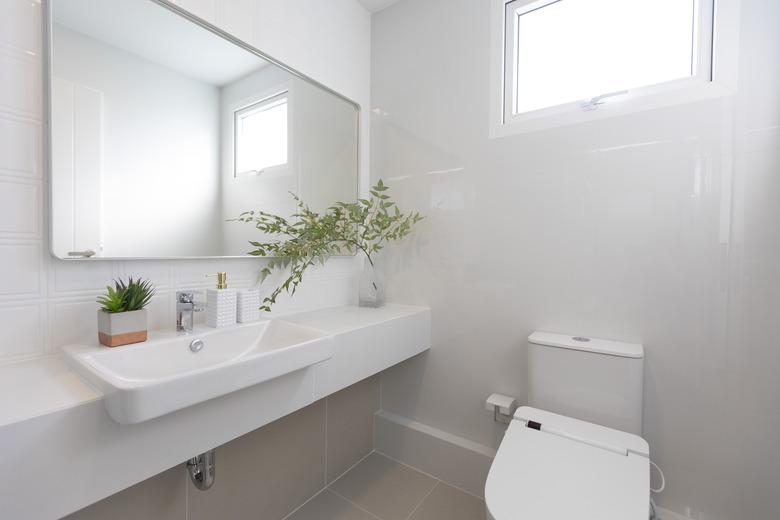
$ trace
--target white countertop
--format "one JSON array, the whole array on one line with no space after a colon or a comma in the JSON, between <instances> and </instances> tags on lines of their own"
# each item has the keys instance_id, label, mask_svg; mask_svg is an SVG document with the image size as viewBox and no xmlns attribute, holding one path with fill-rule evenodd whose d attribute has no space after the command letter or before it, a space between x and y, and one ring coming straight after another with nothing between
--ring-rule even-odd
<instances>
[{"instance_id":1,"label":"white countertop","mask_svg":"<svg viewBox=\"0 0 780 520\"><path fill-rule=\"evenodd\" d=\"M4 365L0 366L0 426L7 425L79 405L102 398L101 394L89 385L75 373L60 356L52 356Z\"/></svg>"},{"instance_id":2,"label":"white countertop","mask_svg":"<svg viewBox=\"0 0 780 520\"><path fill-rule=\"evenodd\" d=\"M68 364L63 357L57 355L0 365L0 427L87 403L102 398L101 392L84 381ZM316 328L332 334L339 334L427 310L423 307L391 304L378 308L364 308L352 306L328 308L308 312L285 315L278 318ZM176 335L174 331L150 331L151 337ZM97 341L91 342L98 346Z\"/></svg>"},{"instance_id":3,"label":"white countertop","mask_svg":"<svg viewBox=\"0 0 780 520\"><path fill-rule=\"evenodd\" d=\"M427 309L426 307L392 304L388 304L379 308L369 308L352 306L321 309L313 311L280 316L280 319L308 326L333 334L337 334L410 315Z\"/></svg>"}]
</instances>

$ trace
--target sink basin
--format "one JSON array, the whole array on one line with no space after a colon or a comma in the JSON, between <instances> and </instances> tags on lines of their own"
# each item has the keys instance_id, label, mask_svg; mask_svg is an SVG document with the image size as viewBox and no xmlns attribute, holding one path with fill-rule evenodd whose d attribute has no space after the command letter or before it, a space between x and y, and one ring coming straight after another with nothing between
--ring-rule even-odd
<instances>
[{"instance_id":1,"label":"sink basin","mask_svg":"<svg viewBox=\"0 0 780 520\"><path fill-rule=\"evenodd\" d=\"M120 347L108 348L91 345L72 345L64 348L68 360L82 376L103 392L106 408L112 418L122 424L138 423L296 371L330 358L333 354L333 336L318 330L280 320L269 320L223 329L198 328L189 335L181 335L171 332L151 333L148 342Z\"/></svg>"}]
</instances>

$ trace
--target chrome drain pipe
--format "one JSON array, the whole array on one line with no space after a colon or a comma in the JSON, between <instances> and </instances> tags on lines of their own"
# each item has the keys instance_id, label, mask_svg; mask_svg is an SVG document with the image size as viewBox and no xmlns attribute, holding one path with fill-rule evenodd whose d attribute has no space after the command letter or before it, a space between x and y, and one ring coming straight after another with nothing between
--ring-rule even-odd
<instances>
[{"instance_id":1,"label":"chrome drain pipe","mask_svg":"<svg viewBox=\"0 0 780 520\"><path fill-rule=\"evenodd\" d=\"M188 460L186 464L191 480L198 490L207 490L213 485L215 478L215 448Z\"/></svg>"}]
</instances>

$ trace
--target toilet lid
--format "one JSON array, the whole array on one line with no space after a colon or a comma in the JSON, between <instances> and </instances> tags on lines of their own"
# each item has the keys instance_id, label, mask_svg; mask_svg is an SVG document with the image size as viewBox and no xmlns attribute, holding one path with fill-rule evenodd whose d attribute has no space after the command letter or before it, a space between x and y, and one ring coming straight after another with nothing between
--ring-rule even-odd
<instances>
[{"instance_id":1,"label":"toilet lid","mask_svg":"<svg viewBox=\"0 0 780 520\"><path fill-rule=\"evenodd\" d=\"M649 472L648 445L641 437L529 407L522 407L517 410L501 444L488 476L485 492L486 505L494 520L564 520L583 519L606 520L644 520L648 517L649 497Z\"/></svg>"}]
</instances>

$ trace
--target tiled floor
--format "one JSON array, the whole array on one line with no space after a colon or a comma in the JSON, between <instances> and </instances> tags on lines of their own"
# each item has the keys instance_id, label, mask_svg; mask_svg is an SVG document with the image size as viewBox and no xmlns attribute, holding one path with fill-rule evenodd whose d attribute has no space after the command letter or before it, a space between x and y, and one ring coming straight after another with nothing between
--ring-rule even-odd
<instances>
[{"instance_id":1,"label":"tiled floor","mask_svg":"<svg viewBox=\"0 0 780 520\"><path fill-rule=\"evenodd\" d=\"M484 501L405 465L396 462L377 453L373 453L299 509L285 520L485 520Z\"/></svg>"}]
</instances>

